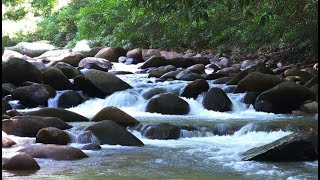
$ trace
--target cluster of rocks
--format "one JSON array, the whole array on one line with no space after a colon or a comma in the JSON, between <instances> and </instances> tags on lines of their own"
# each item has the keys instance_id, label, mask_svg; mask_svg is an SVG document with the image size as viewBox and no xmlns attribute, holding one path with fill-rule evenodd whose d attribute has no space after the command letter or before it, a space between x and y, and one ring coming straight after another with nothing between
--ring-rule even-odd
<instances>
[{"instance_id":1,"label":"cluster of rocks","mask_svg":"<svg viewBox=\"0 0 320 180\"><path fill-rule=\"evenodd\" d=\"M22 113L10 111L12 116L2 120L2 130L5 134L2 138L2 148L8 148L22 145L16 143L6 136L7 135L12 135L24 137L36 137L36 143L41 143L43 144L32 145L32 144L22 148L17 152L21 153L11 158L4 163L2 168L8 170L35 170L40 169L39 165L35 162L33 158L48 158L56 160L75 160L89 157L81 150L97 150L101 149L100 145L104 144L130 146L142 146L145 144L125 129L129 126L137 126L140 122L116 107L106 107L100 111L93 117L89 119L70 111L60 108L43 108L39 110ZM68 145L73 142L71 137L66 130L67 130L73 127L67 123L77 121L75 122L87 121L96 122L84 128L84 129L78 136L76 142L84 145L79 149ZM97 138L98 142L92 142L92 137Z\"/></svg>"},{"instance_id":2,"label":"cluster of rocks","mask_svg":"<svg viewBox=\"0 0 320 180\"><path fill-rule=\"evenodd\" d=\"M5 48L2 58L2 131L10 135L29 137L36 137L36 142L47 145L32 145L19 150L21 154L13 157L3 164L3 169L31 169L36 170L40 168L33 158L49 158L59 160L73 160L89 157L81 150L67 145L72 141L65 130L72 128L67 122L92 121L96 123L85 128L83 133L79 137L79 141L85 143L90 142L90 137L94 136L98 138L100 144L86 144L82 149L100 149L98 145L103 144L133 146L143 146L142 142L125 129L129 126L135 126L140 123L135 119L118 108L112 107L104 108L90 120L78 114L62 109L82 104L89 97L107 97L115 92L133 88L115 75L128 73L112 71L113 62L132 64L142 63L141 67L141 73L148 73L150 78L157 78L157 81L169 81L176 80L191 81L178 93L167 92L163 89L155 88L142 94L148 101L146 111L152 113L188 115L190 108L189 104L181 97L190 98L196 98L204 92L203 107L209 110L225 112L232 110L232 102L225 93L246 93L242 101L260 111L278 113L289 113L298 112L318 114L318 71L317 66L298 69L293 66L271 65L261 60L246 60L239 64L231 64L226 57L219 57L213 60L206 57L165 53L157 50L151 50L135 49L127 51L122 48L99 47L93 48L76 48L68 50L60 50L51 45L41 42L35 43L20 43L13 47ZM145 137L153 139L177 139L180 134L181 128L172 124L163 123L148 126L140 130ZM48 108L48 99L56 97L57 91L65 90L58 100L58 108ZM2 137L2 147L9 147L17 145L7 137ZM22 113L18 113L16 109L32 108L33 107L42 107L40 110ZM227 84L229 88L223 89L216 87L211 89L208 82L218 84ZM19 104L9 104L13 100L18 100ZM212 73L207 75L206 71L211 69ZM19 162L25 162L18 166Z\"/></svg>"}]
</instances>

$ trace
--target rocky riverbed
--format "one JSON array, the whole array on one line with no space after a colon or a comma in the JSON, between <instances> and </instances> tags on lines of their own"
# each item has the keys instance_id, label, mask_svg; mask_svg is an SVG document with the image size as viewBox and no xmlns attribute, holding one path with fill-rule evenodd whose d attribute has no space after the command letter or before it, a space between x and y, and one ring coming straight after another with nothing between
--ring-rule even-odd
<instances>
[{"instance_id":1,"label":"rocky riverbed","mask_svg":"<svg viewBox=\"0 0 320 180\"><path fill-rule=\"evenodd\" d=\"M72 49L59 49L47 43L20 43L13 47L5 48L2 57L2 165L4 177L27 178L81 177L85 179L92 177L128 178L133 177L145 179L154 178L180 178L184 179L203 178L223 178L227 179L250 178L281 178L302 179L317 178L318 156L317 140L318 136L318 64L312 64L301 67L290 65L284 66L268 56L244 60L238 63L231 62L227 57L217 54L213 55L167 52L154 49L138 49L126 50L122 48L98 47L91 48L83 42L79 43ZM297 152L292 149L302 149Z\"/></svg>"}]
</instances>

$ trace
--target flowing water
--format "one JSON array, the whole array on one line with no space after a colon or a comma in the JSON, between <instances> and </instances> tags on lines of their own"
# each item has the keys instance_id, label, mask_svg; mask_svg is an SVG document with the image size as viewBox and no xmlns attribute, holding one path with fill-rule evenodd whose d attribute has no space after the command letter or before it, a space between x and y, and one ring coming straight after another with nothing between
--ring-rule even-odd
<instances>
[{"instance_id":1,"label":"flowing water","mask_svg":"<svg viewBox=\"0 0 320 180\"><path fill-rule=\"evenodd\" d=\"M90 118L103 108L109 106L118 107L141 122L141 127L162 122L168 122L182 127L179 139L175 140L153 140L145 138L140 132L133 128L127 129L146 145L142 147L133 147L114 145L102 145L102 149L98 151L83 150L90 158L74 161L59 161L35 158L42 169L32 174L25 174L3 171L2 179L130 179L289 179L318 179L318 161L308 162L294 162L278 163L246 161L241 161L240 154L252 148L269 143L298 130L311 128L314 121L314 116L300 116L289 114L278 114L258 112L242 103L241 99L244 94L227 94L233 104L232 112L217 112L206 110L202 105L203 93L196 99L182 98L190 104L189 115L164 115L157 113L149 113L145 111L148 100L143 97L144 93L153 88L160 88L178 95L181 90L189 82L181 81L158 82L153 78L147 78L146 74L117 75L134 88L114 93L104 99L97 98L91 99L75 107L67 109ZM72 140L71 146L81 148L83 141L97 142L98 138L92 137L87 140L80 140L77 135L92 122L72 122L73 128L67 131ZM17 142L18 146L2 149L2 161L14 155L16 151L25 145L35 143L35 138L19 137L3 134ZM115 63L114 70L137 71L138 65L126 65ZM61 92L56 97L49 100L49 107L57 107L56 101ZM225 85L216 85L209 81L210 87L216 87L225 88ZM231 129L233 133L224 133ZM193 130L183 127L193 127Z\"/></svg>"}]
</instances>

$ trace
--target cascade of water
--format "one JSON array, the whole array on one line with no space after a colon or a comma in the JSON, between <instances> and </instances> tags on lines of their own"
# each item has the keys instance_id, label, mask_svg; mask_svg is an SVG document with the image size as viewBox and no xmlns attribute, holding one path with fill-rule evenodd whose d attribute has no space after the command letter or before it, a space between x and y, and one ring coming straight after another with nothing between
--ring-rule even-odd
<instances>
[{"instance_id":1,"label":"cascade of water","mask_svg":"<svg viewBox=\"0 0 320 180\"><path fill-rule=\"evenodd\" d=\"M137 105L139 105L146 102L146 100L138 93L134 90L132 89L130 89L128 90L116 92L109 96L105 99L103 105L104 107L113 106L120 108L123 107L131 107Z\"/></svg>"},{"instance_id":2,"label":"cascade of water","mask_svg":"<svg viewBox=\"0 0 320 180\"><path fill-rule=\"evenodd\" d=\"M66 130L66 131L70 138L72 144L73 143L84 144L89 143L96 144L100 144L99 139L89 131L73 130Z\"/></svg>"},{"instance_id":3,"label":"cascade of water","mask_svg":"<svg viewBox=\"0 0 320 180\"><path fill-rule=\"evenodd\" d=\"M248 124L244 126L239 130L234 133L234 136L240 136L245 134L249 132L255 131L257 129L257 125L253 123L248 123Z\"/></svg>"},{"instance_id":4,"label":"cascade of water","mask_svg":"<svg viewBox=\"0 0 320 180\"><path fill-rule=\"evenodd\" d=\"M227 95L231 101L232 103L232 111L235 112L239 112L247 110L247 106L246 104L241 102L241 98L242 100L243 98L245 94L246 93L237 93L239 94L228 93Z\"/></svg>"},{"instance_id":5,"label":"cascade of water","mask_svg":"<svg viewBox=\"0 0 320 180\"><path fill-rule=\"evenodd\" d=\"M48 99L48 107L58 107L58 100L62 93L68 91L66 90L62 91L58 91L56 92L56 96L53 98Z\"/></svg>"}]
</instances>

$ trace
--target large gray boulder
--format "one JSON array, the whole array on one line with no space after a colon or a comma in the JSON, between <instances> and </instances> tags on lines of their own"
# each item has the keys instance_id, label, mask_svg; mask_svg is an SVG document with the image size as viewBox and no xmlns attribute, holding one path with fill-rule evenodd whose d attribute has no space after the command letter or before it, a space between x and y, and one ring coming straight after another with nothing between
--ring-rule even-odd
<instances>
[{"instance_id":1,"label":"large gray boulder","mask_svg":"<svg viewBox=\"0 0 320 180\"><path fill-rule=\"evenodd\" d=\"M318 149L317 145L318 137L318 131L310 131L306 132L295 133L288 135L273 142L262 146L253 148L241 154L242 160L266 161L278 162L299 161L311 161L318 160Z\"/></svg>"},{"instance_id":2,"label":"large gray boulder","mask_svg":"<svg viewBox=\"0 0 320 180\"><path fill-rule=\"evenodd\" d=\"M53 97L56 95L56 91L50 86L45 84L34 84L32 85L20 87L15 89L11 92L13 99L19 100L22 104L28 107L36 107L40 105L47 106L48 104L48 99Z\"/></svg>"},{"instance_id":3,"label":"large gray boulder","mask_svg":"<svg viewBox=\"0 0 320 180\"><path fill-rule=\"evenodd\" d=\"M276 86L266 91L265 91L258 96L256 100L256 105L258 102L259 106L255 106L256 111L261 111L277 113L290 113L294 110L295 110L299 109L300 105L307 100L315 100L315 94L309 89L301 85L295 83L295 82L288 81L279 84ZM262 102L268 105L266 109L262 106L261 105ZM272 107L269 106L271 105Z\"/></svg>"},{"instance_id":4,"label":"large gray boulder","mask_svg":"<svg viewBox=\"0 0 320 180\"><path fill-rule=\"evenodd\" d=\"M42 80L42 75L39 69L38 69L30 63L28 61L18 58L11 58L7 61L2 63L2 83L20 84L26 81L39 82L43 81Z\"/></svg>"},{"instance_id":5,"label":"large gray boulder","mask_svg":"<svg viewBox=\"0 0 320 180\"><path fill-rule=\"evenodd\" d=\"M228 96L226 94L222 89L215 87L214 88L210 88L203 100L203 104L206 109L214 111L221 111L219 112L231 111L232 109L232 103Z\"/></svg>"},{"instance_id":6,"label":"large gray boulder","mask_svg":"<svg viewBox=\"0 0 320 180\"><path fill-rule=\"evenodd\" d=\"M186 101L175 95L171 93L163 93L165 94L160 94L155 96L149 100L147 106L146 111L149 112L153 113L170 114L175 114L179 115L188 114L190 109L189 105Z\"/></svg>"},{"instance_id":7,"label":"large gray boulder","mask_svg":"<svg viewBox=\"0 0 320 180\"><path fill-rule=\"evenodd\" d=\"M106 95L109 95L117 91L122 91L127 89L132 88L130 85L123 81L121 79L110 73L97 70L90 69L90 70L85 71L84 75L87 80L88 80L97 88L103 93Z\"/></svg>"},{"instance_id":8,"label":"large gray boulder","mask_svg":"<svg viewBox=\"0 0 320 180\"><path fill-rule=\"evenodd\" d=\"M100 144L121 145L126 146L142 146L144 145L140 140L130 133L125 129L116 123L112 121L108 120L103 120L87 127L84 129L85 131L90 130L95 136L99 138L100 142Z\"/></svg>"},{"instance_id":9,"label":"large gray boulder","mask_svg":"<svg viewBox=\"0 0 320 180\"><path fill-rule=\"evenodd\" d=\"M12 135L24 137L36 137L37 133L42 129L48 127L55 127L62 130L69 129L72 127L65 122L58 118L53 117L49 117L29 116L16 116L9 119L3 120L2 123L2 131L10 135Z\"/></svg>"},{"instance_id":10,"label":"large gray boulder","mask_svg":"<svg viewBox=\"0 0 320 180\"><path fill-rule=\"evenodd\" d=\"M44 53L48 51L56 49L56 47L47 43L43 42L31 42L33 43L25 42L21 42L16 45L17 46L7 47L4 49L9 50L15 51L20 53L31 57L35 57L39 56Z\"/></svg>"},{"instance_id":11,"label":"large gray boulder","mask_svg":"<svg viewBox=\"0 0 320 180\"><path fill-rule=\"evenodd\" d=\"M250 91L262 92L267 90L281 83L282 82L284 82L285 81L273 75L267 74L263 74L259 72L253 72L249 74L239 82L235 90L234 89L234 93L242 93Z\"/></svg>"}]
</instances>

